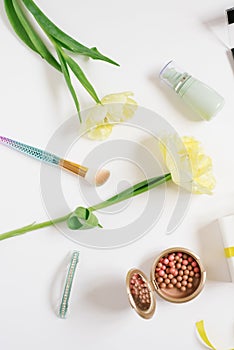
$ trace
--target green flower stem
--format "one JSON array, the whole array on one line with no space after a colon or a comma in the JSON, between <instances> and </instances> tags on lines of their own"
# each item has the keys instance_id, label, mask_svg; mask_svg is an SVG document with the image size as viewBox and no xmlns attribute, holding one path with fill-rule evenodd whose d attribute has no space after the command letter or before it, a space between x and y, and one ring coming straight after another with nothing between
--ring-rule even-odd
<instances>
[{"instance_id":1,"label":"green flower stem","mask_svg":"<svg viewBox=\"0 0 234 350\"><path fill-rule=\"evenodd\" d=\"M36 224L33 223L33 224L14 230L4 233L0 235L0 240L2 240L16 236L32 231L40 229L46 227L51 226L58 223L64 222L68 219L71 214L72 213L70 213L66 215L58 218L54 220L47 221Z\"/></svg>"},{"instance_id":2,"label":"green flower stem","mask_svg":"<svg viewBox=\"0 0 234 350\"><path fill-rule=\"evenodd\" d=\"M116 195L94 206L88 208L91 212L96 211L118 203L125 200L135 196L141 194L170 180L171 180L171 174L169 173L162 176L152 178L141 182L133 186L128 189L123 191ZM4 233L0 235L0 240L2 240L23 234L28 232L37 230L42 228L47 227L63 222L67 221L72 213L67 214L67 215L51 220L36 224L32 224L21 228Z\"/></svg>"},{"instance_id":3,"label":"green flower stem","mask_svg":"<svg viewBox=\"0 0 234 350\"><path fill-rule=\"evenodd\" d=\"M159 185L168 181L171 180L171 174L169 173L167 174L159 177L155 177L147 180L145 180L133 186L128 189L123 191L116 195L92 207L87 208L91 211L96 211L107 207L118 203L145 192L155 187L159 186Z\"/></svg>"}]
</instances>

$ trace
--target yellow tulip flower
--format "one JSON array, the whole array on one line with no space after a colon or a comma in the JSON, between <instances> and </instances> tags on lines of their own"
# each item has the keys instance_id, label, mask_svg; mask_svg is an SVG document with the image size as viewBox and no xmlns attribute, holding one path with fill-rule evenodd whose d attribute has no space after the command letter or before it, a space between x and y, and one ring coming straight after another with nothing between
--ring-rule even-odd
<instances>
[{"instance_id":1,"label":"yellow tulip flower","mask_svg":"<svg viewBox=\"0 0 234 350\"><path fill-rule=\"evenodd\" d=\"M205 154L199 141L192 137L185 136L180 139L178 136L173 135L162 139L160 146L164 161L171 174L173 182L191 192L197 194L211 194L215 186L216 182L212 172L212 161L210 157Z\"/></svg>"},{"instance_id":2,"label":"yellow tulip flower","mask_svg":"<svg viewBox=\"0 0 234 350\"><path fill-rule=\"evenodd\" d=\"M97 104L88 114L85 125L86 130L88 130L88 138L95 140L104 140L110 136L114 123L124 122L133 116L137 108L137 104L135 100L132 99L133 93L131 92L120 92L122 93L111 94L106 96L101 100L101 104Z\"/></svg>"}]
</instances>

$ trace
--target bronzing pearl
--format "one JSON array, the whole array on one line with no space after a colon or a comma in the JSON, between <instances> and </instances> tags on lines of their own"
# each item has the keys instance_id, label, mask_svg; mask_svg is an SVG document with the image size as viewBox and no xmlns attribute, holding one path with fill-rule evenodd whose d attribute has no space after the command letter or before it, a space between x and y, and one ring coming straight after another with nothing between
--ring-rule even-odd
<instances>
[{"instance_id":1,"label":"bronzing pearl","mask_svg":"<svg viewBox=\"0 0 234 350\"><path fill-rule=\"evenodd\" d=\"M182 276L178 276L177 279L177 281L181 282L182 280Z\"/></svg>"},{"instance_id":2,"label":"bronzing pearl","mask_svg":"<svg viewBox=\"0 0 234 350\"><path fill-rule=\"evenodd\" d=\"M171 269L170 267L170 272L173 276L175 274L176 270L176 269L172 267Z\"/></svg>"},{"instance_id":3,"label":"bronzing pearl","mask_svg":"<svg viewBox=\"0 0 234 350\"><path fill-rule=\"evenodd\" d=\"M169 261L173 261L174 259L174 255L172 254L171 253L168 257Z\"/></svg>"},{"instance_id":4,"label":"bronzing pearl","mask_svg":"<svg viewBox=\"0 0 234 350\"><path fill-rule=\"evenodd\" d=\"M168 286L169 289L172 289L173 288L173 284L171 283L169 283Z\"/></svg>"},{"instance_id":5,"label":"bronzing pearl","mask_svg":"<svg viewBox=\"0 0 234 350\"><path fill-rule=\"evenodd\" d=\"M182 292L185 292L186 291L186 287L184 286L182 286L181 289Z\"/></svg>"},{"instance_id":6,"label":"bronzing pearl","mask_svg":"<svg viewBox=\"0 0 234 350\"><path fill-rule=\"evenodd\" d=\"M158 273L160 277L163 277L165 274L166 273L162 270L161 269Z\"/></svg>"},{"instance_id":7,"label":"bronzing pearl","mask_svg":"<svg viewBox=\"0 0 234 350\"><path fill-rule=\"evenodd\" d=\"M176 286L179 290L181 287L181 283L179 282L177 282Z\"/></svg>"}]
</instances>

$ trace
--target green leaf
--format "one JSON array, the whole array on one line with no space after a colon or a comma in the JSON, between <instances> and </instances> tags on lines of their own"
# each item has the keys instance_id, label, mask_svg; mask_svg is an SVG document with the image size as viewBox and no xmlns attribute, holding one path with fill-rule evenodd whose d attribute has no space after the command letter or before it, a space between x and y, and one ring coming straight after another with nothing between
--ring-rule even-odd
<instances>
[{"instance_id":1,"label":"green leaf","mask_svg":"<svg viewBox=\"0 0 234 350\"><path fill-rule=\"evenodd\" d=\"M90 49L77 41L65 33L60 29L52 22L50 21L48 17L44 15L44 14L32 0L22 0L24 4L34 17L43 30L48 34L52 36L62 44L65 48L69 48L73 52L78 53L92 58L105 61L118 66L120 65L109 58L103 55L96 49Z\"/></svg>"},{"instance_id":2,"label":"green leaf","mask_svg":"<svg viewBox=\"0 0 234 350\"><path fill-rule=\"evenodd\" d=\"M35 52L39 53L37 49L35 47L27 33L21 23L16 13L12 3L12 0L4 0L5 10L9 20L15 32L24 43Z\"/></svg>"},{"instance_id":3,"label":"green leaf","mask_svg":"<svg viewBox=\"0 0 234 350\"><path fill-rule=\"evenodd\" d=\"M57 45L55 43L55 48L61 65L62 71L63 74L66 82L71 94L75 104L78 114L80 122L81 122L80 107L78 99L76 93L74 89L71 81L69 72L67 66L66 61L65 61L60 49L59 49Z\"/></svg>"},{"instance_id":4,"label":"green leaf","mask_svg":"<svg viewBox=\"0 0 234 350\"><path fill-rule=\"evenodd\" d=\"M78 64L70 57L66 55L64 57L67 63L77 78L87 91L95 101L97 103L101 103L101 102L98 97L96 92L91 84L88 80L84 73Z\"/></svg>"},{"instance_id":5,"label":"green leaf","mask_svg":"<svg viewBox=\"0 0 234 350\"><path fill-rule=\"evenodd\" d=\"M54 57L49 51L43 42L30 23L19 5L17 0L13 0L12 2L16 13L21 24L37 51L41 56L43 58L50 64L55 68L61 72L61 68L59 64Z\"/></svg>"},{"instance_id":6,"label":"green leaf","mask_svg":"<svg viewBox=\"0 0 234 350\"><path fill-rule=\"evenodd\" d=\"M78 207L69 217L67 220L67 224L69 228L73 230L86 229L91 229L100 225L97 218L89 209L82 207Z\"/></svg>"}]
</instances>

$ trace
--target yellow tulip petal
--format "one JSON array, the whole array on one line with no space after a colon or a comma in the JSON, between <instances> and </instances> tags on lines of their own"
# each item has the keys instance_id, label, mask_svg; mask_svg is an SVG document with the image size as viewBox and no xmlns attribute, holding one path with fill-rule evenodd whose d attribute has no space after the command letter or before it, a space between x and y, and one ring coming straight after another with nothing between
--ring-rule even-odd
<instances>
[{"instance_id":1,"label":"yellow tulip petal","mask_svg":"<svg viewBox=\"0 0 234 350\"><path fill-rule=\"evenodd\" d=\"M103 140L107 139L110 135L112 131L113 126L110 124L102 124L104 125L100 125L94 128L88 133L88 137L93 140Z\"/></svg>"},{"instance_id":2,"label":"yellow tulip petal","mask_svg":"<svg viewBox=\"0 0 234 350\"><path fill-rule=\"evenodd\" d=\"M101 103L103 104L118 103L126 103L127 101L128 96L132 96L135 95L131 92L119 92L121 93L110 94L105 96L101 99Z\"/></svg>"},{"instance_id":3,"label":"yellow tulip petal","mask_svg":"<svg viewBox=\"0 0 234 350\"><path fill-rule=\"evenodd\" d=\"M137 109L137 104L134 100L135 103L131 103L127 102L128 103L123 106L123 118L124 116L123 120L125 117L125 120L132 118L135 113Z\"/></svg>"}]
</instances>

